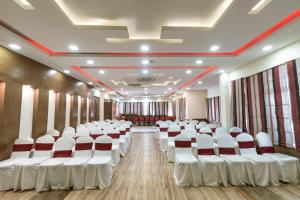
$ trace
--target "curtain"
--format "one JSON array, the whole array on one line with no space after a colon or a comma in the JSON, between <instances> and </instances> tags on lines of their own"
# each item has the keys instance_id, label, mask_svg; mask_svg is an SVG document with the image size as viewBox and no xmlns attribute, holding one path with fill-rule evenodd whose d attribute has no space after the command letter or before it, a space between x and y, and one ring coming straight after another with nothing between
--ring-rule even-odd
<instances>
[{"instance_id":1,"label":"curtain","mask_svg":"<svg viewBox=\"0 0 300 200\"><path fill-rule=\"evenodd\" d=\"M206 100L207 114L207 118L210 123L213 123L220 124L220 97L218 96L216 97L207 98Z\"/></svg>"},{"instance_id":2,"label":"curtain","mask_svg":"<svg viewBox=\"0 0 300 200\"><path fill-rule=\"evenodd\" d=\"M121 114L132 115L152 115L152 116L156 115L160 116L161 115L168 115L168 102L123 102L123 113ZM144 105L145 103L148 108L144 112Z\"/></svg>"},{"instance_id":3,"label":"curtain","mask_svg":"<svg viewBox=\"0 0 300 200\"><path fill-rule=\"evenodd\" d=\"M173 116L176 116L176 100L172 102L172 110Z\"/></svg>"},{"instance_id":4,"label":"curtain","mask_svg":"<svg viewBox=\"0 0 300 200\"><path fill-rule=\"evenodd\" d=\"M179 101L179 120L185 120L186 118L186 99L184 98L180 98Z\"/></svg>"},{"instance_id":5,"label":"curtain","mask_svg":"<svg viewBox=\"0 0 300 200\"><path fill-rule=\"evenodd\" d=\"M274 144L284 147L296 148L300 152L300 98L299 94L300 76L300 59L296 59L257 74L244 78L236 80L232 82L232 96L233 126L238 126L249 133L253 135L261 131L269 133L273 140Z\"/></svg>"}]
</instances>

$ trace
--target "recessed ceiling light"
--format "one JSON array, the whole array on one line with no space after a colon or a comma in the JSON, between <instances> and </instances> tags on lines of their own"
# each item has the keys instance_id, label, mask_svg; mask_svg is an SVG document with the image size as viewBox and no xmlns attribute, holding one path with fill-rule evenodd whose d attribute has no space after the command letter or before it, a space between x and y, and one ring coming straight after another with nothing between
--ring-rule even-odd
<instances>
[{"instance_id":1,"label":"recessed ceiling light","mask_svg":"<svg viewBox=\"0 0 300 200\"><path fill-rule=\"evenodd\" d=\"M83 85L83 82L78 82L78 85Z\"/></svg>"},{"instance_id":2,"label":"recessed ceiling light","mask_svg":"<svg viewBox=\"0 0 300 200\"><path fill-rule=\"evenodd\" d=\"M172 88L168 88L169 91L173 89Z\"/></svg>"},{"instance_id":3,"label":"recessed ceiling light","mask_svg":"<svg viewBox=\"0 0 300 200\"><path fill-rule=\"evenodd\" d=\"M165 94L167 94L166 90L164 93Z\"/></svg>"},{"instance_id":4,"label":"recessed ceiling light","mask_svg":"<svg viewBox=\"0 0 300 200\"><path fill-rule=\"evenodd\" d=\"M125 89L121 88L121 92L122 91Z\"/></svg>"},{"instance_id":5,"label":"recessed ceiling light","mask_svg":"<svg viewBox=\"0 0 300 200\"><path fill-rule=\"evenodd\" d=\"M144 90L148 90L148 88L144 88Z\"/></svg>"},{"instance_id":6,"label":"recessed ceiling light","mask_svg":"<svg viewBox=\"0 0 300 200\"><path fill-rule=\"evenodd\" d=\"M148 92L145 92L145 94L148 94Z\"/></svg>"},{"instance_id":7,"label":"recessed ceiling light","mask_svg":"<svg viewBox=\"0 0 300 200\"><path fill-rule=\"evenodd\" d=\"M93 85L93 83L92 82L88 82L89 85Z\"/></svg>"},{"instance_id":8,"label":"recessed ceiling light","mask_svg":"<svg viewBox=\"0 0 300 200\"><path fill-rule=\"evenodd\" d=\"M99 70L100 75L101 74L104 74L106 72L103 70Z\"/></svg>"},{"instance_id":9,"label":"recessed ceiling light","mask_svg":"<svg viewBox=\"0 0 300 200\"><path fill-rule=\"evenodd\" d=\"M128 92L125 92L126 95L128 95Z\"/></svg>"},{"instance_id":10,"label":"recessed ceiling light","mask_svg":"<svg viewBox=\"0 0 300 200\"><path fill-rule=\"evenodd\" d=\"M272 49L274 47L272 45L269 45L265 46L261 49L264 51L268 51Z\"/></svg>"},{"instance_id":11,"label":"recessed ceiling light","mask_svg":"<svg viewBox=\"0 0 300 200\"><path fill-rule=\"evenodd\" d=\"M147 45L143 45L140 47L141 51L145 52L149 51L149 46Z\"/></svg>"},{"instance_id":12,"label":"recessed ceiling light","mask_svg":"<svg viewBox=\"0 0 300 200\"><path fill-rule=\"evenodd\" d=\"M72 51L78 51L79 50L78 46L74 45L69 45L69 49Z\"/></svg>"},{"instance_id":13,"label":"recessed ceiling light","mask_svg":"<svg viewBox=\"0 0 300 200\"><path fill-rule=\"evenodd\" d=\"M190 88L187 88L187 90L190 90Z\"/></svg>"},{"instance_id":14,"label":"recessed ceiling light","mask_svg":"<svg viewBox=\"0 0 300 200\"><path fill-rule=\"evenodd\" d=\"M103 91L107 90L105 88L101 88L102 92Z\"/></svg>"},{"instance_id":15,"label":"recessed ceiling light","mask_svg":"<svg viewBox=\"0 0 300 200\"><path fill-rule=\"evenodd\" d=\"M169 77L169 79L173 79L173 77Z\"/></svg>"},{"instance_id":16,"label":"recessed ceiling light","mask_svg":"<svg viewBox=\"0 0 300 200\"><path fill-rule=\"evenodd\" d=\"M197 59L196 64L202 64L204 62L202 60L198 60Z\"/></svg>"},{"instance_id":17,"label":"recessed ceiling light","mask_svg":"<svg viewBox=\"0 0 300 200\"><path fill-rule=\"evenodd\" d=\"M87 60L86 63L90 65L93 65L94 63L94 61L92 60Z\"/></svg>"},{"instance_id":18,"label":"recessed ceiling light","mask_svg":"<svg viewBox=\"0 0 300 200\"><path fill-rule=\"evenodd\" d=\"M142 61L143 66L144 65L147 65L151 62L149 60L145 59L143 60Z\"/></svg>"},{"instance_id":19,"label":"recessed ceiling light","mask_svg":"<svg viewBox=\"0 0 300 200\"><path fill-rule=\"evenodd\" d=\"M212 51L216 51L219 50L220 47L218 45L215 45L211 46L210 50Z\"/></svg>"},{"instance_id":20,"label":"recessed ceiling light","mask_svg":"<svg viewBox=\"0 0 300 200\"><path fill-rule=\"evenodd\" d=\"M49 73L51 75L53 75L57 73L57 71L55 70L50 70Z\"/></svg>"},{"instance_id":21,"label":"recessed ceiling light","mask_svg":"<svg viewBox=\"0 0 300 200\"><path fill-rule=\"evenodd\" d=\"M149 72L150 71L146 69L141 72L144 74L148 74Z\"/></svg>"},{"instance_id":22,"label":"recessed ceiling light","mask_svg":"<svg viewBox=\"0 0 300 200\"><path fill-rule=\"evenodd\" d=\"M187 70L186 72L187 74L191 74L193 72L191 70Z\"/></svg>"},{"instance_id":23,"label":"recessed ceiling light","mask_svg":"<svg viewBox=\"0 0 300 200\"><path fill-rule=\"evenodd\" d=\"M217 72L220 73L224 73L224 69L221 69Z\"/></svg>"},{"instance_id":24,"label":"recessed ceiling light","mask_svg":"<svg viewBox=\"0 0 300 200\"><path fill-rule=\"evenodd\" d=\"M66 74L69 74L71 72L68 70L64 70L65 75Z\"/></svg>"},{"instance_id":25,"label":"recessed ceiling light","mask_svg":"<svg viewBox=\"0 0 300 200\"><path fill-rule=\"evenodd\" d=\"M204 82L201 81L199 81L198 84L200 85Z\"/></svg>"},{"instance_id":26,"label":"recessed ceiling light","mask_svg":"<svg viewBox=\"0 0 300 200\"><path fill-rule=\"evenodd\" d=\"M16 50L20 50L21 48L22 47L16 44L9 44L8 46L12 49Z\"/></svg>"}]
</instances>

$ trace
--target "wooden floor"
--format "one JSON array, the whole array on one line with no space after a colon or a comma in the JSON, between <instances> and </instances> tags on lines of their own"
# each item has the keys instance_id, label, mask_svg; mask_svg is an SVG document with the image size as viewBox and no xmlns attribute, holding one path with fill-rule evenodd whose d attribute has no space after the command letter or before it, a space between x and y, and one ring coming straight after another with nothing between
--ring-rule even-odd
<instances>
[{"instance_id":1,"label":"wooden floor","mask_svg":"<svg viewBox=\"0 0 300 200\"><path fill-rule=\"evenodd\" d=\"M160 152L158 144L154 134L148 133L135 133L133 136L132 144L126 157L122 159L120 164L115 168L113 178L110 186L103 190L91 190L67 191L57 191L38 193L34 191L18 192L8 191L10 192L0 192L0 200L13 200L18 199L27 200L31 199L36 200L48 200L63 199L67 200L96 199L109 199L114 200L123 199L142 200L146 199L157 200L167 199L178 200L204 199L223 200L229 200L255 199L270 200L285 199L289 200L296 199L300 199L300 185L296 185L282 184L278 187L269 187L265 188L261 187L212 187L202 186L195 188L191 187L187 188L180 188L175 185L172 174L174 165L167 162L166 154Z\"/></svg>"}]
</instances>

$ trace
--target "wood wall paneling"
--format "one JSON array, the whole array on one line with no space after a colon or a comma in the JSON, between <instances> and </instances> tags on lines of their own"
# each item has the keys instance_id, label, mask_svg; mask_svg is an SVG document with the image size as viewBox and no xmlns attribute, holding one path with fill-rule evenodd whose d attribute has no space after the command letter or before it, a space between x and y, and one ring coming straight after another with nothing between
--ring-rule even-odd
<instances>
[{"instance_id":1,"label":"wood wall paneling","mask_svg":"<svg viewBox=\"0 0 300 200\"><path fill-rule=\"evenodd\" d=\"M20 117L21 108L22 90L22 84L16 82L11 80L6 80L4 92L2 84L2 98L3 99L1 111L2 111L0 122L0 160L5 159L9 157L11 153L12 147L14 140L18 138L19 133Z\"/></svg>"},{"instance_id":2,"label":"wood wall paneling","mask_svg":"<svg viewBox=\"0 0 300 200\"><path fill-rule=\"evenodd\" d=\"M98 121L100 120L100 109L99 111L100 103L100 98L98 97L94 97L95 112L95 120Z\"/></svg>"},{"instance_id":3,"label":"wood wall paneling","mask_svg":"<svg viewBox=\"0 0 300 200\"><path fill-rule=\"evenodd\" d=\"M104 120L108 119L112 119L112 102L104 102Z\"/></svg>"},{"instance_id":4,"label":"wood wall paneling","mask_svg":"<svg viewBox=\"0 0 300 200\"><path fill-rule=\"evenodd\" d=\"M81 124L85 124L86 122L87 112L86 99L85 97L81 97L81 118L80 122Z\"/></svg>"},{"instance_id":5,"label":"wood wall paneling","mask_svg":"<svg viewBox=\"0 0 300 200\"><path fill-rule=\"evenodd\" d=\"M66 100L66 95L65 93L61 93L57 92L56 94L55 107L55 129L62 133L63 129L65 128L65 124Z\"/></svg>"},{"instance_id":6,"label":"wood wall paneling","mask_svg":"<svg viewBox=\"0 0 300 200\"><path fill-rule=\"evenodd\" d=\"M70 126L74 127L74 129L77 125L77 119L78 115L77 117L78 111L78 96L74 95L71 96L70 107Z\"/></svg>"},{"instance_id":7,"label":"wood wall paneling","mask_svg":"<svg viewBox=\"0 0 300 200\"><path fill-rule=\"evenodd\" d=\"M34 104L33 115L33 119L32 136L34 139L45 134L47 130L48 111L49 91L41 88L42 89L35 89L34 92Z\"/></svg>"},{"instance_id":8,"label":"wood wall paneling","mask_svg":"<svg viewBox=\"0 0 300 200\"><path fill-rule=\"evenodd\" d=\"M95 109L94 98L89 98L89 106L90 104L89 108L90 106L89 111L89 121L91 122L95 121Z\"/></svg>"}]
</instances>

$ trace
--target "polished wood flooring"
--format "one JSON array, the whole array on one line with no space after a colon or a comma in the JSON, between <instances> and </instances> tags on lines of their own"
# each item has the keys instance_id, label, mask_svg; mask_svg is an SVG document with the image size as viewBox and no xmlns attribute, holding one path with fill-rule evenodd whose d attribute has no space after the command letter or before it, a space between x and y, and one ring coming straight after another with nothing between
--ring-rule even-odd
<instances>
[{"instance_id":1,"label":"polished wood flooring","mask_svg":"<svg viewBox=\"0 0 300 200\"><path fill-rule=\"evenodd\" d=\"M132 143L128 154L122 159L120 164L115 168L113 178L110 186L103 190L90 190L68 191L56 191L37 193L35 191L17 192L10 191L8 192L0 192L0 200L13 200L17 199L28 200L54 200L58 199L73 200L79 200L83 199L88 200L93 199L126 200L124 199L137 200L142 200L146 199L153 200L161 200L165 199L180 200L203 199L224 200L241 200L245 199L249 200L258 199L266 200L271 199L273 200L282 199L290 200L295 199L300 199L300 185L281 184L279 187L235 187L231 186L226 188L224 187L212 187L202 186L195 188L191 187L185 188L180 188L175 185L173 178L173 164L167 162L166 154L159 151L159 146L154 134L148 133L134 133L132 139Z\"/></svg>"}]
</instances>

